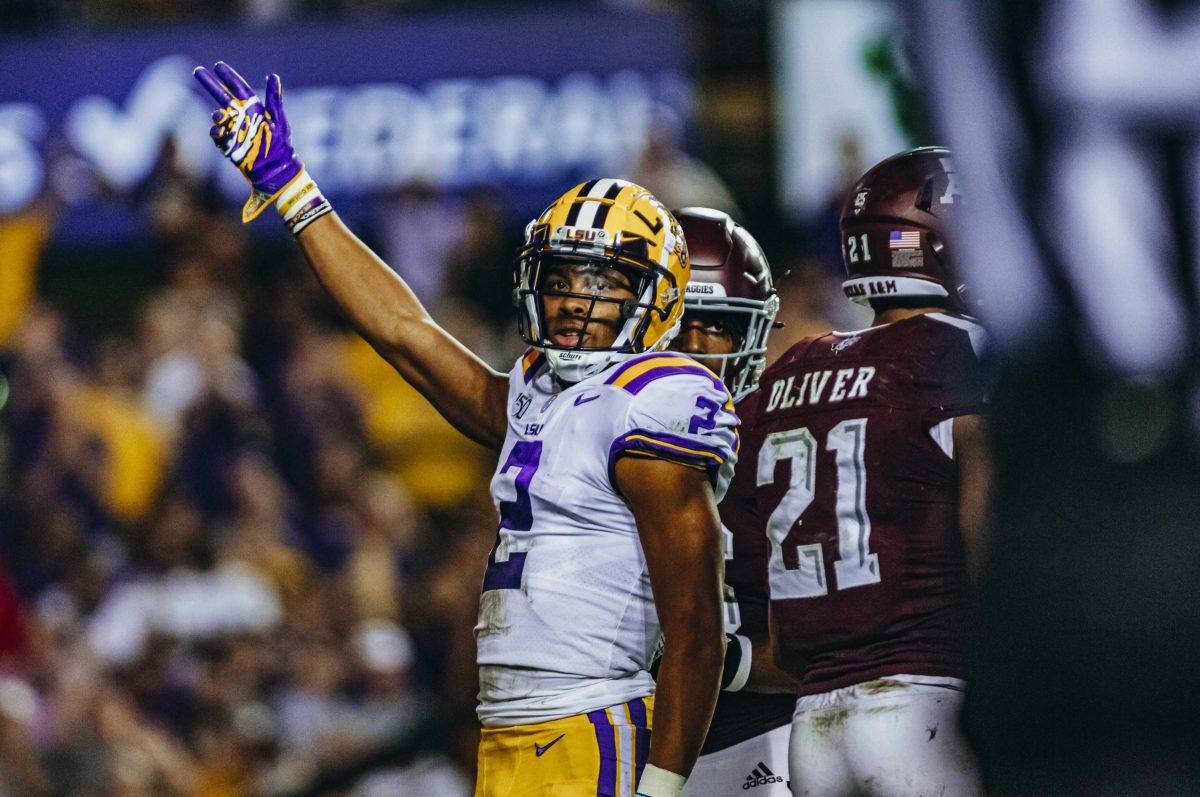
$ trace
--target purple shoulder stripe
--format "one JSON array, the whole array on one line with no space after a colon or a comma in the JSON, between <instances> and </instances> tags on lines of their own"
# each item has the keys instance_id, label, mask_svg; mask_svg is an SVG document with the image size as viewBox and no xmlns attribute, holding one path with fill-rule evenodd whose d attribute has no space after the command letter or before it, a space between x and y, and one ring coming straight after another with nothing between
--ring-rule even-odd
<instances>
[{"instance_id":1,"label":"purple shoulder stripe","mask_svg":"<svg viewBox=\"0 0 1200 797\"><path fill-rule=\"evenodd\" d=\"M664 366L650 370L638 376L625 385L624 389L632 394L636 395L649 384L661 378L678 374L691 374L709 379L717 390L726 391L723 383L704 367L697 364L684 366Z\"/></svg>"},{"instance_id":2,"label":"purple shoulder stripe","mask_svg":"<svg viewBox=\"0 0 1200 797\"><path fill-rule=\"evenodd\" d=\"M626 371L638 364L651 360L667 358L674 358L682 355L672 352L655 352L631 359L618 365L613 371L605 380L605 384L611 384L621 376Z\"/></svg>"},{"instance_id":3,"label":"purple shoulder stripe","mask_svg":"<svg viewBox=\"0 0 1200 797\"><path fill-rule=\"evenodd\" d=\"M608 465L610 482L616 490L615 465L622 455L629 452L637 452L657 458L703 469L708 473L710 479L715 487L720 469L727 458L726 452L692 439L679 437L665 432L634 429L618 437L610 447Z\"/></svg>"},{"instance_id":4,"label":"purple shoulder stripe","mask_svg":"<svg viewBox=\"0 0 1200 797\"><path fill-rule=\"evenodd\" d=\"M716 375L699 363L678 364L680 360L686 360L687 356L676 352L658 352L643 356L622 364L605 380L605 384L614 384L620 382L619 386L635 395L648 385L660 378L682 373L700 376L710 380L718 391L726 392L726 386ZM627 381L620 378L635 367L655 360L667 360L676 363L669 365L652 365L643 373Z\"/></svg>"},{"instance_id":5,"label":"purple shoulder stripe","mask_svg":"<svg viewBox=\"0 0 1200 797\"><path fill-rule=\"evenodd\" d=\"M683 450L707 460L715 459L722 462L727 458L727 454L722 448L708 444L694 438L683 437L660 430L653 431L640 428L629 431L619 437L616 442L631 446L638 442L655 445L663 449L672 451Z\"/></svg>"}]
</instances>

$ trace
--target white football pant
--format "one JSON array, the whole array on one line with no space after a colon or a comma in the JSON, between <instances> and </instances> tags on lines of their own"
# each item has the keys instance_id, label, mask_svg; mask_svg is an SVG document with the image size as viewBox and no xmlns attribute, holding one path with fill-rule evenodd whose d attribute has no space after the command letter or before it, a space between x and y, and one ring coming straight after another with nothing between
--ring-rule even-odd
<instances>
[{"instance_id":1,"label":"white football pant","mask_svg":"<svg viewBox=\"0 0 1200 797\"><path fill-rule=\"evenodd\" d=\"M700 757L685 785L681 797L733 797L738 794L752 797L788 797L788 747L791 728L786 725L726 748Z\"/></svg>"},{"instance_id":2,"label":"white football pant","mask_svg":"<svg viewBox=\"0 0 1200 797\"><path fill-rule=\"evenodd\" d=\"M959 712L964 694L964 682L951 678L899 675L799 698L793 718L789 759L793 797L837 797L841 795L877 795L881 797L924 797L931 795L970 797L983 794L975 757L959 730Z\"/></svg>"}]
</instances>

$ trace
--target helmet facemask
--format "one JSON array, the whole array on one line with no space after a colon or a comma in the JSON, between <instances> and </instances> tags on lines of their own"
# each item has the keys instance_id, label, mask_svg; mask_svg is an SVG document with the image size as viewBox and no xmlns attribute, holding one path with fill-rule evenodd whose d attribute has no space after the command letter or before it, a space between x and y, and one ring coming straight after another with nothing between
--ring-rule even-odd
<instances>
[{"instance_id":1,"label":"helmet facemask","mask_svg":"<svg viewBox=\"0 0 1200 797\"><path fill-rule=\"evenodd\" d=\"M767 340L774 323L779 303L777 296L772 295L766 301L731 297L688 297L685 303L685 320L701 313L728 323L737 330L734 350L725 354L688 354L721 377L736 403L755 390L766 363Z\"/></svg>"},{"instance_id":2,"label":"helmet facemask","mask_svg":"<svg viewBox=\"0 0 1200 797\"><path fill-rule=\"evenodd\" d=\"M555 374L566 381L578 381L601 371L613 362L644 352L663 348L674 334L674 329L656 341L646 341L646 333L652 322L666 320L669 313L659 300L664 283L678 295L674 274L646 258L646 241L633 235L614 242L604 230L588 231L592 240L571 240L573 228L560 228L552 233L547 225L530 225L526 243L516 258L516 287L514 292L520 334L526 343L545 352ZM563 342L552 336L559 319L546 317L546 298L578 300L586 309L571 319L570 327L579 333L573 342ZM552 286L554 275L568 269L576 274L584 267L586 292L575 292ZM589 336L596 338L598 330L603 329L603 338L610 338L613 319L617 325L613 339L607 346L585 346ZM614 291L611 279L604 274L609 268L620 274L629 291Z\"/></svg>"}]
</instances>

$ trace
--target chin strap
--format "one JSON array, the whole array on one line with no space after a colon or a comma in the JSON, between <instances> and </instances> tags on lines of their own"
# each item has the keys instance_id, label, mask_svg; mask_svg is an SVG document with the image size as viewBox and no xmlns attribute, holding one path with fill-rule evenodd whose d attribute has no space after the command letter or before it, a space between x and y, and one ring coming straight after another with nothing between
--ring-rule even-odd
<instances>
[{"instance_id":1,"label":"chin strap","mask_svg":"<svg viewBox=\"0 0 1200 797\"><path fill-rule=\"evenodd\" d=\"M578 352L544 349L549 367L558 379L569 382L578 382L602 372L620 359L619 353L600 350L596 351L583 350ZM579 356L569 359L564 359L563 354Z\"/></svg>"}]
</instances>

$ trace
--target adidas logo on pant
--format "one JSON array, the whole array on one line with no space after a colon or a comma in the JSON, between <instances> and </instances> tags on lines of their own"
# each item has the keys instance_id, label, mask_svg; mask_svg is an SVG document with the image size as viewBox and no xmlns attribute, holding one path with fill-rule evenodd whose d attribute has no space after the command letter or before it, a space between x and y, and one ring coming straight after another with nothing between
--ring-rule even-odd
<instances>
[{"instance_id":1,"label":"adidas logo on pant","mask_svg":"<svg viewBox=\"0 0 1200 797\"><path fill-rule=\"evenodd\" d=\"M742 788L746 790L767 784L784 782L782 778L774 774L763 762L760 762L746 778Z\"/></svg>"}]
</instances>

